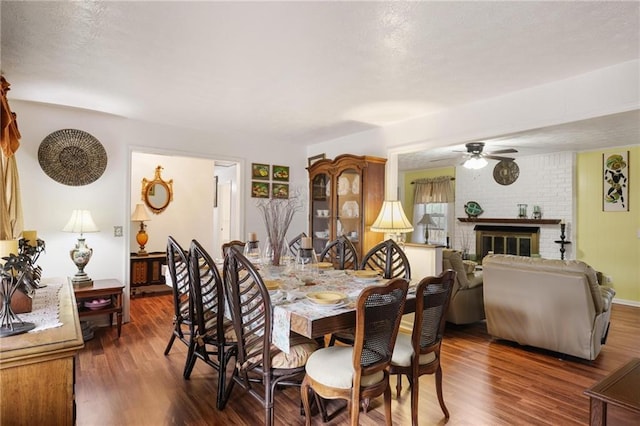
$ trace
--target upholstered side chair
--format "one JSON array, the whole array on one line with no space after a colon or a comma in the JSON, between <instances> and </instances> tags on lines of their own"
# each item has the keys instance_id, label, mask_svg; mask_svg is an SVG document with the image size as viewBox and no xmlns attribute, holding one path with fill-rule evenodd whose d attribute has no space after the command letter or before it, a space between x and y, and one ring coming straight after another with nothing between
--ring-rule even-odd
<instances>
[{"instance_id":1,"label":"upholstered side chair","mask_svg":"<svg viewBox=\"0 0 640 426\"><path fill-rule=\"evenodd\" d=\"M391 426L391 394L388 368L390 364L408 289L408 281L400 278L389 281L386 285L370 286L362 291L357 301L355 342L353 346L333 346L320 349L313 353L307 361L305 377L301 387L301 395L307 426L311 425L310 404L310 391L324 399L345 399L349 401L351 425L359 425L359 407L364 400L384 395L384 404L386 424ZM323 417L326 422L327 416L323 408Z\"/></svg>"},{"instance_id":2,"label":"upholstered side chair","mask_svg":"<svg viewBox=\"0 0 640 426\"><path fill-rule=\"evenodd\" d=\"M364 255L360 269L370 269L380 271L384 278L389 279L401 277L409 281L411 277L410 265L405 253L399 245L391 239L389 239L378 244L371 249Z\"/></svg>"},{"instance_id":3,"label":"upholstered side chair","mask_svg":"<svg viewBox=\"0 0 640 426\"><path fill-rule=\"evenodd\" d=\"M354 245L347 237L343 235L328 243L321 253L318 260L331 262L335 269L343 270L348 269L353 270L357 270L359 267L357 251Z\"/></svg>"},{"instance_id":4,"label":"upholstered side chair","mask_svg":"<svg viewBox=\"0 0 640 426\"><path fill-rule=\"evenodd\" d=\"M189 318L190 288L190 282L188 254L173 237L169 236L167 244L167 263L169 275L172 283L172 287L174 311L173 326L171 337L164 351L164 355L168 355L176 338L177 338L189 347L193 331L191 322Z\"/></svg>"},{"instance_id":5,"label":"upholstered side chair","mask_svg":"<svg viewBox=\"0 0 640 426\"><path fill-rule=\"evenodd\" d=\"M435 374L435 381L438 400L446 419L450 417L444 401L442 387L442 370L440 362L440 350L446 322L445 317L449 303L451 291L454 284L456 273L452 270L448 270L436 277L427 277L421 280L416 289L415 314L413 329L411 335L402 332L398 335L389 371L397 376L397 397L399 398L402 387L402 374L407 376L411 386L411 417L413 426L418 426L418 415L419 377L424 374Z\"/></svg>"}]
</instances>

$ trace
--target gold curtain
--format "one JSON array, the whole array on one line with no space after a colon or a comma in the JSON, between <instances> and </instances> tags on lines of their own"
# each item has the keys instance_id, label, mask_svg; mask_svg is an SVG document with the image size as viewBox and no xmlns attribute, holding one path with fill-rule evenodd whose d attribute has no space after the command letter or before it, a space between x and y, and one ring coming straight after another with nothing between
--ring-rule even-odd
<instances>
[{"instance_id":1,"label":"gold curtain","mask_svg":"<svg viewBox=\"0 0 640 426\"><path fill-rule=\"evenodd\" d=\"M454 177L450 176L438 176L440 177L420 179L415 181L414 198L414 204L437 203L447 203L455 201L454 191L452 183Z\"/></svg>"},{"instance_id":2,"label":"gold curtain","mask_svg":"<svg viewBox=\"0 0 640 426\"><path fill-rule=\"evenodd\" d=\"M10 85L2 75L0 79L1 96L0 103L1 132L0 143L1 152L0 171L0 182L2 182L2 192L0 196L0 240L13 239L18 237L23 227L22 211L17 164L14 155L20 145L20 135L15 114L11 110L6 95Z\"/></svg>"}]
</instances>

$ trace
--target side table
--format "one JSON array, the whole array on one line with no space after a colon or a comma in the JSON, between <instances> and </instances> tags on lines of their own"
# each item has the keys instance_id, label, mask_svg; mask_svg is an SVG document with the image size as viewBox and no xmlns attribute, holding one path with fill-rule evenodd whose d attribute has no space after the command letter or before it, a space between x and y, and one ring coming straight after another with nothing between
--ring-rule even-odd
<instances>
[{"instance_id":1,"label":"side table","mask_svg":"<svg viewBox=\"0 0 640 426\"><path fill-rule=\"evenodd\" d=\"M640 418L640 358L633 358L632 360L600 381L590 388L583 392L590 397L590 425L607 425L607 405L610 404L620 407L631 413L635 413L636 418Z\"/></svg>"},{"instance_id":2,"label":"side table","mask_svg":"<svg viewBox=\"0 0 640 426\"><path fill-rule=\"evenodd\" d=\"M117 325L117 336L120 337L121 333L123 302L123 293L124 285L119 281L114 279L93 280L93 285L85 287L74 287L75 298L78 303L78 314L80 318L91 316L109 314L109 325L113 326L113 314L116 313ZM102 298L110 299L110 304L100 309L92 310L84 306L84 302Z\"/></svg>"}]
</instances>

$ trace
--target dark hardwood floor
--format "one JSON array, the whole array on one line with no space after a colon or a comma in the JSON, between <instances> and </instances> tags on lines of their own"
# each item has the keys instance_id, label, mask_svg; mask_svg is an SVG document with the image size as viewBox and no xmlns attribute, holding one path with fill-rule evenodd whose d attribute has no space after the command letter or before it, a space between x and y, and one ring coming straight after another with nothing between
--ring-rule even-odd
<instances>
[{"instance_id":1,"label":"dark hardwood floor","mask_svg":"<svg viewBox=\"0 0 640 426\"><path fill-rule=\"evenodd\" d=\"M608 341L597 360L590 362L491 339L483 322L468 326L448 326L442 352L444 398L452 417L445 423L437 401L432 376L423 376L420 381L420 425L586 425L589 419L589 399L582 392L633 357L640 357L640 308L614 304ZM178 341L168 357L162 354L171 331L171 296L154 296L131 299L131 322L123 326L121 339L117 339L115 328L100 328L77 357L76 372L77 424L82 425L248 425L263 424L263 408L237 385L226 409L220 412L215 408L217 372L201 362L197 363L190 380L183 380L182 373L187 348ZM299 389L290 387L276 396L276 424L303 425L299 409ZM406 382L399 400L392 396L393 424L410 425L410 399ZM381 399L372 401L372 410L360 416L362 425L377 425L384 422ZM630 418L610 409L610 414L617 416L611 424L640 424L640 418ZM348 424L348 413L344 410L328 424ZM317 415L313 424L323 424Z\"/></svg>"}]
</instances>

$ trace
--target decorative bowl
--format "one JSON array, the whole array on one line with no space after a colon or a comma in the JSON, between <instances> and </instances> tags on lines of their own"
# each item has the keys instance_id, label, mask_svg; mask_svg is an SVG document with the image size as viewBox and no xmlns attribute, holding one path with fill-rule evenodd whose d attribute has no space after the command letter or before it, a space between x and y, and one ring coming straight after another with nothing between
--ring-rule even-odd
<instances>
[{"instance_id":1,"label":"decorative bowl","mask_svg":"<svg viewBox=\"0 0 640 426\"><path fill-rule=\"evenodd\" d=\"M110 305L112 300L108 299L95 299L97 300L88 301L84 302L84 306L89 309L92 310L99 310L104 308Z\"/></svg>"}]
</instances>

